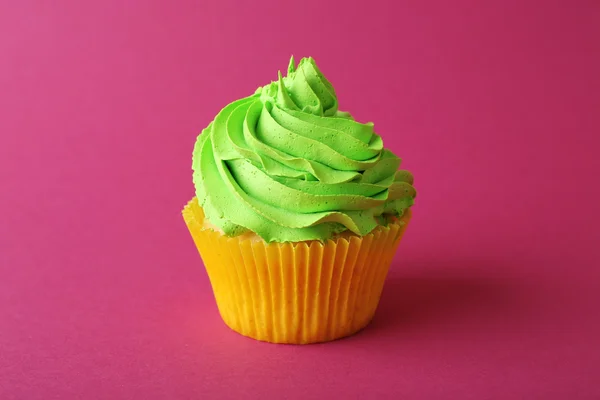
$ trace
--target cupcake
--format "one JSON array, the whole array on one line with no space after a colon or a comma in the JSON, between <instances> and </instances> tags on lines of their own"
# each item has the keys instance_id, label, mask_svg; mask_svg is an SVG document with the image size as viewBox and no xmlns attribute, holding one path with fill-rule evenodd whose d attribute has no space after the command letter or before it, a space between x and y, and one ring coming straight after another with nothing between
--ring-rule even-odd
<instances>
[{"instance_id":1,"label":"cupcake","mask_svg":"<svg viewBox=\"0 0 600 400\"><path fill-rule=\"evenodd\" d=\"M358 123L349 113L338 110L338 102L334 88L322 74L312 58L303 58L296 67L292 56L285 78L279 72L277 80L257 89L254 94L227 105L198 137L193 152L192 169L196 195L184 208L183 216L206 268L220 314L227 325L238 333L261 341L300 344L329 341L353 334L366 326L375 313L391 261L410 219L415 193L412 174L400 169L400 159L383 145L382 138L374 132L372 123Z\"/></svg>"}]
</instances>

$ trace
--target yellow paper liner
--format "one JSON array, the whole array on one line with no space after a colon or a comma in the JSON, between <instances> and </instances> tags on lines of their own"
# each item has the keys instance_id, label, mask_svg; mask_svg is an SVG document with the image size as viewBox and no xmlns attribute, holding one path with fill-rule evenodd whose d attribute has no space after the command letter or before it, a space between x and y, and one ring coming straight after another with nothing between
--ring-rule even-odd
<instances>
[{"instance_id":1,"label":"yellow paper liner","mask_svg":"<svg viewBox=\"0 0 600 400\"><path fill-rule=\"evenodd\" d=\"M316 240L294 243L267 243L257 238L228 237L211 229L203 228L204 214L195 197L184 207L183 216L203 261L209 277L219 311L225 323L236 332L258 340L277 343L303 344L328 341L350 335L365 327L373 317L379 301L389 266L411 216L410 209L406 211L404 216L385 227L380 226L364 237L353 236L322 242Z\"/></svg>"}]
</instances>

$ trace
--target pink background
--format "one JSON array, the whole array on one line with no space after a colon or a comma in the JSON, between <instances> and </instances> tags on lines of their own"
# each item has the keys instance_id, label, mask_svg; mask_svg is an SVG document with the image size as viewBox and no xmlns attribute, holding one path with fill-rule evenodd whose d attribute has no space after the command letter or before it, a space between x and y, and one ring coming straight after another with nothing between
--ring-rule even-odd
<instances>
[{"instance_id":1,"label":"pink background","mask_svg":"<svg viewBox=\"0 0 600 400\"><path fill-rule=\"evenodd\" d=\"M598 231L600 102L600 3L596 1L499 1L361 2L299 1L286 4L232 1L19 1L2 1L0 19L0 399L108 399L267 398L430 399L600 399L600 235ZM278 69L285 70L290 55L314 57L337 89L341 106L363 121L372 120L387 144L405 160L403 166L413 171L419 193L413 219L393 266L373 325L356 336L328 344L301 347L262 344L232 333L220 320L203 266L180 216L180 209L193 194L190 166L194 138L223 106L275 78Z\"/></svg>"}]
</instances>

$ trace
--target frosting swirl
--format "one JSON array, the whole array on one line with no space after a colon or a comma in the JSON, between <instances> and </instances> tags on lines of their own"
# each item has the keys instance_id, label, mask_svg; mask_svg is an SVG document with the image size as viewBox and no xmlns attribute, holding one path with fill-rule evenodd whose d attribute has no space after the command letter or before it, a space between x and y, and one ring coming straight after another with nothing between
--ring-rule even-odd
<instances>
[{"instance_id":1,"label":"frosting swirl","mask_svg":"<svg viewBox=\"0 0 600 400\"><path fill-rule=\"evenodd\" d=\"M223 230L226 235L235 236L249 230L256 233L267 242L326 240L336 233L348 230L363 236L385 221L385 215L402 215L413 203L416 193L412 185L413 177L408 171L399 170L400 159L384 147L381 137L374 133L372 123L358 123L350 114L338 111L338 102L333 86L321 73L312 58L303 58L296 68L292 56L286 78L279 73L278 80L260 88L252 95L227 105L198 137L194 149L192 166L197 198L209 221Z\"/></svg>"}]
</instances>

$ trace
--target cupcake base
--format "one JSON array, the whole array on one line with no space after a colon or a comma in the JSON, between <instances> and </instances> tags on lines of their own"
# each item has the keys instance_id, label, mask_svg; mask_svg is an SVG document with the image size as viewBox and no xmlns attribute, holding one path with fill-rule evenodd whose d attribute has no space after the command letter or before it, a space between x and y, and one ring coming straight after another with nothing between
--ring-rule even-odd
<instances>
[{"instance_id":1,"label":"cupcake base","mask_svg":"<svg viewBox=\"0 0 600 400\"><path fill-rule=\"evenodd\" d=\"M380 226L364 237L354 236L342 237L324 242L312 241L293 243L270 243L245 237L228 237L204 226L204 212L194 197L184 208L183 217L202 258L210 280L221 317L230 328L241 334L258 340L276 343L303 344L329 341L351 335L365 327L372 319L378 304L389 267L397 247L411 217L410 208L403 216L386 227Z\"/></svg>"}]
</instances>

